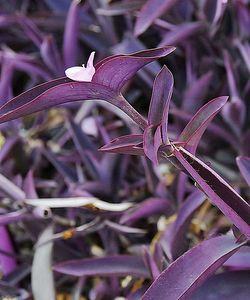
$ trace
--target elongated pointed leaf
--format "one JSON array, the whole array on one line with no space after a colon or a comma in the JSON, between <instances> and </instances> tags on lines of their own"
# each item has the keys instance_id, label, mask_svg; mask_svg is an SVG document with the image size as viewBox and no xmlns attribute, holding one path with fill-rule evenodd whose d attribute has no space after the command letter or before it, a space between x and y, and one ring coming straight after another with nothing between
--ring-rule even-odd
<instances>
[{"instance_id":1,"label":"elongated pointed leaf","mask_svg":"<svg viewBox=\"0 0 250 300\"><path fill-rule=\"evenodd\" d=\"M111 141L107 144L103 146L98 150L104 152L109 152L125 154L138 155L144 155L143 147L139 147L140 143L141 145L143 141L143 135L141 134L133 134L129 135L121 136Z\"/></svg>"},{"instance_id":2,"label":"elongated pointed leaf","mask_svg":"<svg viewBox=\"0 0 250 300\"><path fill-rule=\"evenodd\" d=\"M143 137L143 148L146 156L155 164L159 163L158 162L158 151L162 143L161 129L161 125L157 126L151 125L145 129Z\"/></svg>"},{"instance_id":3,"label":"elongated pointed leaf","mask_svg":"<svg viewBox=\"0 0 250 300\"><path fill-rule=\"evenodd\" d=\"M166 251L165 251L172 259L176 259L176 258L184 253L187 249L187 244L186 233L191 220L194 213L202 204L205 201L206 197L201 191L197 190L191 193L180 208L177 217L176 221L172 224L170 226L166 231L162 238L161 243L163 247Z\"/></svg>"},{"instance_id":4,"label":"elongated pointed leaf","mask_svg":"<svg viewBox=\"0 0 250 300\"><path fill-rule=\"evenodd\" d=\"M43 41L40 48L40 52L43 59L46 64L54 74L58 75L62 75L63 73L63 65L61 57L57 45L53 36L49 35L50 36L46 36Z\"/></svg>"},{"instance_id":5,"label":"elongated pointed leaf","mask_svg":"<svg viewBox=\"0 0 250 300\"><path fill-rule=\"evenodd\" d=\"M19 14L17 18L18 22L23 29L25 33L39 49L40 45L41 46L44 36L44 35L39 29L34 22L25 16L21 14Z\"/></svg>"},{"instance_id":6,"label":"elongated pointed leaf","mask_svg":"<svg viewBox=\"0 0 250 300\"><path fill-rule=\"evenodd\" d=\"M0 174L0 190L10 197L11 198L17 201L21 201L25 199L25 195L23 191L11 181L7 178Z\"/></svg>"},{"instance_id":7,"label":"elongated pointed leaf","mask_svg":"<svg viewBox=\"0 0 250 300\"><path fill-rule=\"evenodd\" d=\"M20 210L8 213L2 214L0 216L0 225L6 225L12 223L18 222L24 219L29 215L25 214L27 213L27 211L26 209L22 209Z\"/></svg>"},{"instance_id":8,"label":"elongated pointed leaf","mask_svg":"<svg viewBox=\"0 0 250 300\"><path fill-rule=\"evenodd\" d=\"M243 245L241 244L236 244L235 239L230 236L222 236L220 237L216 237L205 241L196 246L181 256L164 271L161 274L153 283L141 299L144 300L169 300L188 299L192 293L196 289L208 278L232 255Z\"/></svg>"},{"instance_id":9,"label":"elongated pointed leaf","mask_svg":"<svg viewBox=\"0 0 250 300\"><path fill-rule=\"evenodd\" d=\"M216 300L220 300L224 299L231 300L248 300L250 293L250 272L238 271L234 272L228 272L220 274L215 275L205 282L193 295L190 300L212 300L210 299Z\"/></svg>"},{"instance_id":10,"label":"elongated pointed leaf","mask_svg":"<svg viewBox=\"0 0 250 300\"><path fill-rule=\"evenodd\" d=\"M105 59L97 65L97 70L93 77L92 82L97 83L109 87L113 90L120 91L123 86L132 78L139 69L153 61L166 56L176 49L173 47L167 46L165 47L152 49L150 50L145 50L128 55L121 55L112 57Z\"/></svg>"},{"instance_id":11,"label":"elongated pointed leaf","mask_svg":"<svg viewBox=\"0 0 250 300\"><path fill-rule=\"evenodd\" d=\"M80 21L80 7L81 1L77 0L73 0L68 11L67 19L66 20L64 32L63 49L63 53L64 63L66 68L70 67L75 66L78 53L78 33Z\"/></svg>"},{"instance_id":12,"label":"elongated pointed leaf","mask_svg":"<svg viewBox=\"0 0 250 300\"><path fill-rule=\"evenodd\" d=\"M226 103L222 110L222 115L224 120L232 130L235 134L237 136L241 134L241 129L244 124L246 117L246 106L242 99L238 97L232 97L230 102Z\"/></svg>"},{"instance_id":13,"label":"elongated pointed leaf","mask_svg":"<svg viewBox=\"0 0 250 300\"><path fill-rule=\"evenodd\" d=\"M182 23L181 25L177 26L171 31L168 32L163 38L160 44L158 45L161 47L167 45L176 45L183 42L186 39L196 34L204 28L204 25L200 22L192 22L188 23Z\"/></svg>"},{"instance_id":14,"label":"elongated pointed leaf","mask_svg":"<svg viewBox=\"0 0 250 300\"><path fill-rule=\"evenodd\" d=\"M10 235L6 227L4 226L0 226L0 234L1 238L0 243L0 247L1 251L4 251L11 254L14 254L15 250L14 252L13 246ZM4 254L0 253L0 262L3 274L5 275L13 271L16 267L16 262L14 257L8 256Z\"/></svg>"},{"instance_id":15,"label":"elongated pointed leaf","mask_svg":"<svg viewBox=\"0 0 250 300\"><path fill-rule=\"evenodd\" d=\"M118 224L110 221L108 220L106 220L105 223L106 226L110 228L119 233L132 234L146 234L146 231L142 229L138 228L131 227L123 225Z\"/></svg>"},{"instance_id":16,"label":"elongated pointed leaf","mask_svg":"<svg viewBox=\"0 0 250 300\"><path fill-rule=\"evenodd\" d=\"M12 120L36 112L50 108L55 106L73 101L88 100L104 100L116 106L128 114L137 124L143 128L147 126L146 120L123 98L121 94L112 90L108 87L90 82L74 82L66 78L61 78L46 83L36 87L12 99L0 108L0 123Z\"/></svg>"},{"instance_id":17,"label":"elongated pointed leaf","mask_svg":"<svg viewBox=\"0 0 250 300\"><path fill-rule=\"evenodd\" d=\"M216 205L231 222L244 234L248 237L250 237L250 206L231 186L214 171L204 163L196 157L181 147L179 150L175 149L174 154L178 160L190 175L199 185L212 203Z\"/></svg>"},{"instance_id":18,"label":"elongated pointed leaf","mask_svg":"<svg viewBox=\"0 0 250 300\"><path fill-rule=\"evenodd\" d=\"M177 1L178 0L148 0L142 8L137 18L134 31L135 35L139 35L146 31L148 27L152 24L154 20L160 16L165 12L165 13L173 7Z\"/></svg>"},{"instance_id":19,"label":"elongated pointed leaf","mask_svg":"<svg viewBox=\"0 0 250 300\"><path fill-rule=\"evenodd\" d=\"M173 86L174 82L173 76L166 66L164 66L159 73L156 78L154 82L152 95L149 110L148 117L148 121L150 125L159 125L162 121L162 130L163 142L166 143L167 141L167 130L168 116L169 106L173 90Z\"/></svg>"},{"instance_id":20,"label":"elongated pointed leaf","mask_svg":"<svg viewBox=\"0 0 250 300\"><path fill-rule=\"evenodd\" d=\"M143 219L156 214L162 214L166 215L167 213L171 212L171 207L170 203L167 199L159 198L149 198L140 203L138 206L131 209L126 212L122 217L120 221L121 224L129 224L129 225L133 224L139 220Z\"/></svg>"},{"instance_id":21,"label":"elongated pointed leaf","mask_svg":"<svg viewBox=\"0 0 250 300\"><path fill-rule=\"evenodd\" d=\"M42 152L44 155L56 169L62 176L65 180L66 182L68 181L73 182L77 182L78 179L75 170L65 164L59 160L57 159L56 155L46 149L42 149Z\"/></svg>"},{"instance_id":22,"label":"elongated pointed leaf","mask_svg":"<svg viewBox=\"0 0 250 300\"><path fill-rule=\"evenodd\" d=\"M245 246L240 249L233 256L228 259L224 265L224 267L225 267L230 270L250 270L250 248L249 246Z\"/></svg>"},{"instance_id":23,"label":"elongated pointed leaf","mask_svg":"<svg viewBox=\"0 0 250 300\"><path fill-rule=\"evenodd\" d=\"M1 69L0 92L0 104L2 105L7 102L7 101L10 97L11 92L12 94L12 90L11 86L14 69L14 65L11 63L6 59L4 60L3 60Z\"/></svg>"},{"instance_id":24,"label":"elongated pointed leaf","mask_svg":"<svg viewBox=\"0 0 250 300\"><path fill-rule=\"evenodd\" d=\"M71 82L71 80L65 77L57 79L56 79L39 85L15 97L9 101L4 105L0 107L0 111L1 115L5 114L22 106L29 103L30 102L43 93L51 88L64 83Z\"/></svg>"},{"instance_id":25,"label":"elongated pointed leaf","mask_svg":"<svg viewBox=\"0 0 250 300\"><path fill-rule=\"evenodd\" d=\"M236 161L242 175L250 187L250 158L248 157L237 157Z\"/></svg>"},{"instance_id":26,"label":"elongated pointed leaf","mask_svg":"<svg viewBox=\"0 0 250 300\"><path fill-rule=\"evenodd\" d=\"M163 47L139 52L129 55L116 56L105 59L98 64L96 72L91 82L74 82L67 78L60 78L40 85L12 99L0 108L0 123L11 120L61 104L73 101L86 100L104 100L109 102L123 110L136 122L144 129L147 125L145 120L118 92L124 84L135 75L136 72L145 65L172 52L176 48L170 47Z\"/></svg>"},{"instance_id":27,"label":"elongated pointed leaf","mask_svg":"<svg viewBox=\"0 0 250 300\"><path fill-rule=\"evenodd\" d=\"M206 95L213 76L213 72L209 71L196 80L194 80L190 86L189 86L185 92L184 97L182 104L182 108L186 111L190 113L194 113L200 107L203 102Z\"/></svg>"},{"instance_id":28,"label":"elongated pointed leaf","mask_svg":"<svg viewBox=\"0 0 250 300\"><path fill-rule=\"evenodd\" d=\"M94 178L98 178L98 169L94 162L94 161L96 161L89 156L85 154L90 153L96 158L98 153L97 154L97 149L95 145L92 143L87 134L84 133L80 126L71 120L70 119L69 125L69 129L72 135L73 140L80 155L83 162L86 166L88 170L88 171L92 176Z\"/></svg>"},{"instance_id":29,"label":"elongated pointed leaf","mask_svg":"<svg viewBox=\"0 0 250 300\"><path fill-rule=\"evenodd\" d=\"M66 261L58 264L53 267L54 270L61 273L69 275L78 276L82 277L83 276L125 276L129 275L137 277L149 277L149 273L145 266L141 257L125 255L119 255L115 256L110 256L94 258L88 258L76 260Z\"/></svg>"},{"instance_id":30,"label":"elongated pointed leaf","mask_svg":"<svg viewBox=\"0 0 250 300\"><path fill-rule=\"evenodd\" d=\"M105 8L99 8L97 9L97 13L104 16L112 16L123 15L127 13L130 13L140 8L143 3L143 0L130 0L129 2L125 1L121 1L116 3L110 4L109 5L104 7Z\"/></svg>"},{"instance_id":31,"label":"elongated pointed leaf","mask_svg":"<svg viewBox=\"0 0 250 300\"><path fill-rule=\"evenodd\" d=\"M180 135L178 139L180 141L186 142L186 148L190 150L193 153L195 153L198 144L204 132L211 121L214 117L219 111L221 109L228 99L228 97L219 97L212 100L202 107L193 117L186 126Z\"/></svg>"},{"instance_id":32,"label":"elongated pointed leaf","mask_svg":"<svg viewBox=\"0 0 250 300\"><path fill-rule=\"evenodd\" d=\"M224 9L227 3L227 2L222 1L220 0L216 0L212 1L206 0L203 6L203 9L208 21L214 25L216 25L218 22L222 17L225 9Z\"/></svg>"}]
</instances>

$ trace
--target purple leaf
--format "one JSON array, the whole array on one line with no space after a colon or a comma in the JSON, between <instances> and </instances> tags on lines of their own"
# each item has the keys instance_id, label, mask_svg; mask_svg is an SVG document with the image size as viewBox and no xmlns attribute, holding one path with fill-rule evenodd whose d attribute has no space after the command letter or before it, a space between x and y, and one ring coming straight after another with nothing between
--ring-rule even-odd
<instances>
[{"instance_id":1,"label":"purple leaf","mask_svg":"<svg viewBox=\"0 0 250 300\"><path fill-rule=\"evenodd\" d=\"M176 48L170 47L158 48L139 52L129 55L116 56L105 59L96 66L97 70L93 78L92 82L74 82L66 78L60 78L40 85L12 99L0 108L0 123L11 120L61 104L73 101L88 100L104 100L109 102L123 110L141 127L144 128L148 125L145 120L118 92L127 81L132 78L137 71L145 65L172 52Z\"/></svg>"},{"instance_id":2,"label":"purple leaf","mask_svg":"<svg viewBox=\"0 0 250 300\"><path fill-rule=\"evenodd\" d=\"M219 97L212 100L203 106L193 117L186 126L180 135L178 139L178 140L186 143L186 147L193 153L195 153L198 144L204 132L211 121L214 117L219 111L221 109L228 99L228 97Z\"/></svg>"},{"instance_id":3,"label":"purple leaf","mask_svg":"<svg viewBox=\"0 0 250 300\"><path fill-rule=\"evenodd\" d=\"M216 205L231 222L244 234L248 237L250 237L250 206L230 185L208 166L196 157L181 147L180 149L175 148L174 153L175 156L185 169L190 175L198 184L202 189L212 203Z\"/></svg>"},{"instance_id":4,"label":"purple leaf","mask_svg":"<svg viewBox=\"0 0 250 300\"><path fill-rule=\"evenodd\" d=\"M166 13L174 6L177 1L178 0L147 0L147 1L144 5L139 13L139 14L136 21L134 31L135 35L137 36L141 34L148 29L149 26L153 23L155 19L162 15L164 12Z\"/></svg>"},{"instance_id":5,"label":"purple leaf","mask_svg":"<svg viewBox=\"0 0 250 300\"><path fill-rule=\"evenodd\" d=\"M223 266L228 269L231 270L250 270L250 250L249 246L245 246L247 247L243 247L227 260Z\"/></svg>"},{"instance_id":6,"label":"purple leaf","mask_svg":"<svg viewBox=\"0 0 250 300\"><path fill-rule=\"evenodd\" d=\"M8 138L2 146L0 150L0 163L2 163L9 153L17 143L19 141L19 137L10 137L12 138Z\"/></svg>"},{"instance_id":7,"label":"purple leaf","mask_svg":"<svg viewBox=\"0 0 250 300\"><path fill-rule=\"evenodd\" d=\"M242 175L246 181L249 186L250 186L250 159L249 157L245 157L242 156L238 157L237 157L236 161Z\"/></svg>"},{"instance_id":8,"label":"purple leaf","mask_svg":"<svg viewBox=\"0 0 250 300\"><path fill-rule=\"evenodd\" d=\"M159 45L161 47L167 45L178 45L176 44L181 43L185 40L201 31L204 27L203 23L199 22L192 22L190 23L182 23L181 25L177 26L172 30L167 33L166 33L161 42Z\"/></svg>"},{"instance_id":9,"label":"purple leaf","mask_svg":"<svg viewBox=\"0 0 250 300\"><path fill-rule=\"evenodd\" d=\"M27 198L38 198L38 197L35 186L34 179L33 171L31 170L30 170L27 175L24 181L23 185L23 189Z\"/></svg>"},{"instance_id":10,"label":"purple leaf","mask_svg":"<svg viewBox=\"0 0 250 300\"><path fill-rule=\"evenodd\" d=\"M119 107L125 102L124 106L129 105L119 94L104 86L89 82L74 82L64 78L54 80L34 88L12 99L0 108L0 122L4 122L18 118L26 115L53 107L57 105L73 101L88 100L105 100L114 103Z\"/></svg>"},{"instance_id":11,"label":"purple leaf","mask_svg":"<svg viewBox=\"0 0 250 300\"><path fill-rule=\"evenodd\" d=\"M249 43L244 43L244 44L239 40L236 39L235 44L235 45L238 49L239 50L245 65L247 67L249 74L250 72L250 47Z\"/></svg>"},{"instance_id":12,"label":"purple leaf","mask_svg":"<svg viewBox=\"0 0 250 300\"><path fill-rule=\"evenodd\" d=\"M45 63L52 72L57 75L62 75L63 73L63 69L62 60L57 46L54 38L50 35L49 35L45 37L42 43L40 48L41 56L43 59Z\"/></svg>"},{"instance_id":13,"label":"purple leaf","mask_svg":"<svg viewBox=\"0 0 250 300\"><path fill-rule=\"evenodd\" d=\"M145 247L144 250L144 259L145 263L150 271L151 276L154 281L160 274L159 268L158 267L152 255L148 249L148 248Z\"/></svg>"},{"instance_id":14,"label":"purple leaf","mask_svg":"<svg viewBox=\"0 0 250 300\"><path fill-rule=\"evenodd\" d=\"M80 126L71 120L69 123L69 129L71 133L74 142L83 162L86 166L89 172L92 176L94 178L98 178L98 169L94 162L95 162L94 158L96 158L98 154L95 146L81 128ZM87 152L92 154L92 156L86 155ZM92 159L90 158L95 157Z\"/></svg>"},{"instance_id":15,"label":"purple leaf","mask_svg":"<svg viewBox=\"0 0 250 300\"><path fill-rule=\"evenodd\" d=\"M12 87L11 87L14 68L13 61L11 64L8 59L4 59L2 65L1 71L0 86L0 104L2 105L12 96L10 96L12 93Z\"/></svg>"},{"instance_id":16,"label":"purple leaf","mask_svg":"<svg viewBox=\"0 0 250 300\"><path fill-rule=\"evenodd\" d=\"M81 1L77 0L73 0L68 11L67 19L66 20L64 32L63 47L63 56L64 60L65 68L71 67L75 65L78 53L78 33L80 21L80 9Z\"/></svg>"},{"instance_id":17,"label":"purple leaf","mask_svg":"<svg viewBox=\"0 0 250 300\"><path fill-rule=\"evenodd\" d=\"M120 1L116 3L110 4L104 8L99 8L97 9L97 13L104 16L113 16L122 15L133 12L134 11L137 9L139 9L144 1L145 0L130 0L129 2L125 1Z\"/></svg>"},{"instance_id":18,"label":"purple leaf","mask_svg":"<svg viewBox=\"0 0 250 300\"><path fill-rule=\"evenodd\" d=\"M142 229L138 228L129 227L124 225L122 225L112 222L108 220L106 220L105 223L106 226L110 228L119 233L130 234L146 234L146 231Z\"/></svg>"},{"instance_id":19,"label":"purple leaf","mask_svg":"<svg viewBox=\"0 0 250 300\"><path fill-rule=\"evenodd\" d=\"M216 0L212 1L206 0L203 7L204 12L208 20L208 21L214 25L216 25L221 18L222 18L225 8L227 2L222 1L220 0Z\"/></svg>"},{"instance_id":20,"label":"purple leaf","mask_svg":"<svg viewBox=\"0 0 250 300\"><path fill-rule=\"evenodd\" d=\"M246 115L246 107L244 102L238 97L232 97L230 102L226 103L222 110L222 114L223 118L227 124L231 127L234 132L236 136L239 136L241 132L241 128L243 125L245 121Z\"/></svg>"},{"instance_id":21,"label":"purple leaf","mask_svg":"<svg viewBox=\"0 0 250 300\"><path fill-rule=\"evenodd\" d=\"M237 88L235 79L234 74L234 70L233 63L229 54L225 49L224 52L224 63L226 70L227 79L230 92L230 95L233 97L237 97L238 95L238 90Z\"/></svg>"},{"instance_id":22,"label":"purple leaf","mask_svg":"<svg viewBox=\"0 0 250 300\"><path fill-rule=\"evenodd\" d=\"M210 71L209 71L196 80L195 79L185 92L184 97L182 104L182 108L186 111L190 113L194 113L200 106L206 95L212 79L213 75L214 74Z\"/></svg>"},{"instance_id":23,"label":"purple leaf","mask_svg":"<svg viewBox=\"0 0 250 300\"><path fill-rule=\"evenodd\" d=\"M248 300L250 293L250 272L239 271L237 272L229 272L218 274L213 276L208 280L199 288L194 293L190 300L201 300L199 299L208 300L220 300L224 299L231 300Z\"/></svg>"},{"instance_id":24,"label":"purple leaf","mask_svg":"<svg viewBox=\"0 0 250 300\"><path fill-rule=\"evenodd\" d=\"M0 190L10 197L10 198L14 199L14 200L19 202L25 199L25 195L23 191L11 181L5 177L1 174L0 175Z\"/></svg>"},{"instance_id":25,"label":"purple leaf","mask_svg":"<svg viewBox=\"0 0 250 300\"><path fill-rule=\"evenodd\" d=\"M62 262L54 266L52 269L60 273L76 276L120 276L118 277L130 275L137 277L144 277L148 278L149 274L145 266L141 257L125 255L118 255L114 256L110 256L93 258L88 258L68 261Z\"/></svg>"},{"instance_id":26,"label":"purple leaf","mask_svg":"<svg viewBox=\"0 0 250 300\"><path fill-rule=\"evenodd\" d=\"M143 135L141 134L133 134L129 135L121 136L111 141L107 144L103 146L98 150L104 152L118 153L136 155L144 155L144 153L143 148L139 146L143 141Z\"/></svg>"},{"instance_id":27,"label":"purple leaf","mask_svg":"<svg viewBox=\"0 0 250 300\"><path fill-rule=\"evenodd\" d=\"M56 169L62 176L65 180L67 182L77 182L77 175L74 169L71 168L59 160L57 158L54 154L46 149L42 149L42 152L44 155Z\"/></svg>"},{"instance_id":28,"label":"purple leaf","mask_svg":"<svg viewBox=\"0 0 250 300\"><path fill-rule=\"evenodd\" d=\"M176 221L172 224L170 226L165 233L162 238L161 243L164 249L166 249L167 254L174 260L181 255L187 250L186 235L187 230L193 215L198 208L205 202L206 196L200 190L196 190L191 193L182 205L179 210Z\"/></svg>"},{"instance_id":29,"label":"purple leaf","mask_svg":"<svg viewBox=\"0 0 250 300\"><path fill-rule=\"evenodd\" d=\"M136 207L127 211L122 217L120 221L121 224L129 224L129 225L133 224L139 220L157 214L163 214L165 215L171 211L171 208L170 203L167 199L159 198L148 198L142 202Z\"/></svg>"},{"instance_id":30,"label":"purple leaf","mask_svg":"<svg viewBox=\"0 0 250 300\"><path fill-rule=\"evenodd\" d=\"M173 86L174 82L173 76L166 66L164 66L159 73L156 78L154 82L152 95L149 109L148 118L149 125L159 125L162 121L162 132L163 142L166 143L168 142L167 136L167 132L168 116L169 106L173 90Z\"/></svg>"},{"instance_id":31,"label":"purple leaf","mask_svg":"<svg viewBox=\"0 0 250 300\"><path fill-rule=\"evenodd\" d=\"M39 49L41 45L44 37L44 35L43 34L35 24L28 18L23 15L19 14L18 17L18 21L20 25L23 29L25 33Z\"/></svg>"},{"instance_id":32,"label":"purple leaf","mask_svg":"<svg viewBox=\"0 0 250 300\"><path fill-rule=\"evenodd\" d=\"M222 236L220 237L216 237L205 241L196 246L181 256L164 271L161 274L153 283L141 299L143 300L167 300L186 299L208 278L232 255L244 244L236 244L234 238L230 236Z\"/></svg>"},{"instance_id":33,"label":"purple leaf","mask_svg":"<svg viewBox=\"0 0 250 300\"><path fill-rule=\"evenodd\" d=\"M0 234L1 238L0 243L0 250L3 251L4 251L10 254L14 254L14 251L10 236L8 231L6 227L4 226L0 226ZM5 275L13 271L16 267L16 262L14 258L10 256L0 253L0 262L3 273Z\"/></svg>"},{"instance_id":34,"label":"purple leaf","mask_svg":"<svg viewBox=\"0 0 250 300\"><path fill-rule=\"evenodd\" d=\"M152 49L150 50L145 50L128 55L120 55L112 57L105 59L96 65L96 72L93 77L92 82L97 83L109 87L113 90L120 91L123 86L132 78L139 69L153 61L166 56L175 50L175 47L166 46L166 47Z\"/></svg>"},{"instance_id":35,"label":"purple leaf","mask_svg":"<svg viewBox=\"0 0 250 300\"><path fill-rule=\"evenodd\" d=\"M164 66L158 74L154 82L151 100L149 109L148 118L149 125L158 125L161 123L164 110L168 110L170 100L172 95L173 89L173 76L166 66Z\"/></svg>"},{"instance_id":36,"label":"purple leaf","mask_svg":"<svg viewBox=\"0 0 250 300\"><path fill-rule=\"evenodd\" d=\"M143 139L143 148L146 156L155 164L159 163L158 162L158 151L162 143L161 129L161 125L157 126L157 127L154 125L150 125L144 130Z\"/></svg>"},{"instance_id":37,"label":"purple leaf","mask_svg":"<svg viewBox=\"0 0 250 300\"><path fill-rule=\"evenodd\" d=\"M222 114L225 120L237 135L240 133L240 129L244 123L246 115L246 108L244 103L239 96L239 94L234 76L234 73L233 64L228 52L224 50L224 62L226 69L227 75L227 79L229 87L231 98L231 102L226 104L222 111Z\"/></svg>"},{"instance_id":38,"label":"purple leaf","mask_svg":"<svg viewBox=\"0 0 250 300\"><path fill-rule=\"evenodd\" d=\"M12 223L18 222L21 221L27 217L26 210L27 209L22 209L20 210L8 213L2 214L0 216L0 225L6 225Z\"/></svg>"}]
</instances>

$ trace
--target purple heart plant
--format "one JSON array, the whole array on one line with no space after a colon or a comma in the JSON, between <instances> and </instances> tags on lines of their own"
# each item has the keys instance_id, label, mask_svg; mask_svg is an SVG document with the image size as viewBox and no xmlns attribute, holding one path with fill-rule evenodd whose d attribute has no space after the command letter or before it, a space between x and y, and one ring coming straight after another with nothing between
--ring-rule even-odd
<instances>
[{"instance_id":1,"label":"purple heart plant","mask_svg":"<svg viewBox=\"0 0 250 300\"><path fill-rule=\"evenodd\" d=\"M250 299L250 218L249 189L250 183L249 106L245 100L250 96L249 28L250 18L249 1L179 1L175 0L117 1L63 1L43 0L30 5L28 1L11 1L13 6L5 2L0 10L0 33L3 43L0 52L1 75L0 86L0 167L0 234L0 263L2 275L0 282L0 298L46 300L60 298L102 300L114 299L143 300L212 299ZM80 60L87 62L76 67Z\"/></svg>"}]
</instances>

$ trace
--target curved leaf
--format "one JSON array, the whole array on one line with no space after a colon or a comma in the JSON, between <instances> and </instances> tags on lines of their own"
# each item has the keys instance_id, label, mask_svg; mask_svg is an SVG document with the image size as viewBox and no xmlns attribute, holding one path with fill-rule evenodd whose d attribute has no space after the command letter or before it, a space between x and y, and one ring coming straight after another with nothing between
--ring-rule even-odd
<instances>
[{"instance_id":1,"label":"curved leaf","mask_svg":"<svg viewBox=\"0 0 250 300\"><path fill-rule=\"evenodd\" d=\"M63 47L63 53L64 63L66 68L74 66L76 62L78 51L78 33L80 21L80 7L81 1L77 0L73 0L68 11L64 32Z\"/></svg>"},{"instance_id":2,"label":"curved leaf","mask_svg":"<svg viewBox=\"0 0 250 300\"><path fill-rule=\"evenodd\" d=\"M161 214L159 213L165 214L170 211L171 211L171 207L170 203L167 199L159 198L150 198L146 200L145 200L138 205L138 206L133 208L129 210L121 217L120 222L122 224L129 224L129 225L133 224L139 220L143 218L146 218L155 214Z\"/></svg>"},{"instance_id":3,"label":"curved leaf","mask_svg":"<svg viewBox=\"0 0 250 300\"><path fill-rule=\"evenodd\" d=\"M186 90L184 94L184 98L182 102L182 107L184 111L191 113L195 113L201 105L201 101L203 101L204 100L206 96L213 76L213 72L212 71L208 71L208 72L202 75L202 76L195 80L193 80Z\"/></svg>"},{"instance_id":4,"label":"curved leaf","mask_svg":"<svg viewBox=\"0 0 250 300\"><path fill-rule=\"evenodd\" d=\"M250 206L231 186L214 171L203 162L189 152L182 148L175 148L174 153L175 156L185 169L190 175L198 184L202 189L212 203L216 205L231 222L244 234L249 238L250 236Z\"/></svg>"},{"instance_id":5,"label":"curved leaf","mask_svg":"<svg viewBox=\"0 0 250 300\"><path fill-rule=\"evenodd\" d=\"M204 132L211 121L214 117L228 100L228 97L224 96L226 97L219 97L214 99L210 101L202 107L200 109L193 117L186 126L180 135L178 139L178 141L182 141L186 143L186 148L192 152L193 153L195 153L198 144Z\"/></svg>"},{"instance_id":6,"label":"curved leaf","mask_svg":"<svg viewBox=\"0 0 250 300\"><path fill-rule=\"evenodd\" d=\"M196 190L190 194L184 202L180 208L176 219L174 223L170 225L165 232L161 240L161 243L165 251L170 258L175 259L179 256L183 254L187 249L187 244L186 233L191 220L194 213L203 203L207 197L201 191Z\"/></svg>"},{"instance_id":7,"label":"curved leaf","mask_svg":"<svg viewBox=\"0 0 250 300\"><path fill-rule=\"evenodd\" d=\"M201 300L199 299L208 300L220 300L224 299L231 300L245 300L249 298L250 292L250 272L239 271L237 272L228 272L220 274L215 275L203 284L193 295L190 300Z\"/></svg>"},{"instance_id":8,"label":"curved leaf","mask_svg":"<svg viewBox=\"0 0 250 300\"><path fill-rule=\"evenodd\" d=\"M226 262L223 266L228 269L231 270L250 270L250 247L248 246L244 246L226 261Z\"/></svg>"},{"instance_id":9,"label":"curved leaf","mask_svg":"<svg viewBox=\"0 0 250 300\"><path fill-rule=\"evenodd\" d=\"M64 78L52 81L33 89L14 98L0 108L0 123L12 120L29 114L50 108L60 104L63 104L68 102L84 100L104 100L109 102L121 109L128 110L128 114L134 119L139 116L145 126L146 122L130 105L121 95L107 87L90 82L73 82L73 81L62 83ZM53 85L52 88L47 89L49 85Z\"/></svg>"},{"instance_id":10,"label":"curved leaf","mask_svg":"<svg viewBox=\"0 0 250 300\"><path fill-rule=\"evenodd\" d=\"M167 45L177 45L177 44L182 42L192 36L196 34L204 28L204 26L202 22L196 21L198 22L181 23L183 24L174 27L174 29L165 34L159 46L160 47Z\"/></svg>"},{"instance_id":11,"label":"curved leaf","mask_svg":"<svg viewBox=\"0 0 250 300\"><path fill-rule=\"evenodd\" d=\"M162 143L161 129L161 125L157 126L157 127L154 125L150 125L144 130L143 139L143 148L146 156L155 164L159 163L158 162L158 151Z\"/></svg>"},{"instance_id":12,"label":"curved leaf","mask_svg":"<svg viewBox=\"0 0 250 300\"><path fill-rule=\"evenodd\" d=\"M109 87L113 90L120 91L123 86L132 78L139 69L153 61L166 56L175 50L175 47L165 46L167 47L158 48L147 50L140 51L129 55L120 55L112 57L105 59L99 63L96 67L96 72L93 77L92 82L97 83Z\"/></svg>"},{"instance_id":13,"label":"curved leaf","mask_svg":"<svg viewBox=\"0 0 250 300\"><path fill-rule=\"evenodd\" d=\"M143 147L139 147L140 143L141 145L143 141L143 135L141 134L132 134L130 135L121 136L117 138L116 138L100 148L99 151L105 152L118 153L124 154L139 155L144 155Z\"/></svg>"},{"instance_id":14,"label":"curved leaf","mask_svg":"<svg viewBox=\"0 0 250 300\"><path fill-rule=\"evenodd\" d=\"M143 261L141 257L125 255L118 255L114 256L110 256L93 258L88 258L68 261L62 262L54 266L53 269L58 272L69 275L78 276L82 277L83 276L125 276L129 275L139 277L149 277L149 273L145 266Z\"/></svg>"},{"instance_id":15,"label":"curved leaf","mask_svg":"<svg viewBox=\"0 0 250 300\"><path fill-rule=\"evenodd\" d=\"M138 15L135 25L135 30L134 28L135 35L139 35L146 31L148 27L152 24L154 20L160 16L165 12L165 13L173 7L177 1L178 0L148 0L144 5Z\"/></svg>"},{"instance_id":16,"label":"curved leaf","mask_svg":"<svg viewBox=\"0 0 250 300\"><path fill-rule=\"evenodd\" d=\"M240 156L242 157L237 157L236 161L242 175L250 187L250 158L248 157L244 157Z\"/></svg>"},{"instance_id":17,"label":"curved leaf","mask_svg":"<svg viewBox=\"0 0 250 300\"><path fill-rule=\"evenodd\" d=\"M144 300L171 300L188 299L192 292L198 287L209 277L232 255L244 244L236 244L234 238L230 236L220 236L222 237L217 237L204 241L187 252L180 257L165 270L161 274L153 283L141 299Z\"/></svg>"},{"instance_id":18,"label":"curved leaf","mask_svg":"<svg viewBox=\"0 0 250 300\"><path fill-rule=\"evenodd\" d=\"M163 142L166 143L167 141L167 130L168 116L169 106L173 90L174 80L172 74L165 65L158 74L154 82L151 100L149 110L148 117L148 121L150 125L159 125L162 121L162 132Z\"/></svg>"}]
</instances>

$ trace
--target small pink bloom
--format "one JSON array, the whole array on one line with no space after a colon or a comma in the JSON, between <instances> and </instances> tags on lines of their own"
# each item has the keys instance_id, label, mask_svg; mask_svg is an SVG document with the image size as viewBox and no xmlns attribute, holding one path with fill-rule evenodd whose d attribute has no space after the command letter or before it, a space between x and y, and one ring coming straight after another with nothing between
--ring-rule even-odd
<instances>
[{"instance_id":1,"label":"small pink bloom","mask_svg":"<svg viewBox=\"0 0 250 300\"><path fill-rule=\"evenodd\" d=\"M89 57L86 68L84 64L81 66L83 67L79 66L71 67L65 70L65 73L67 77L75 81L84 82L91 82L92 78L95 73L95 69L93 64L95 52L92 52Z\"/></svg>"}]
</instances>

